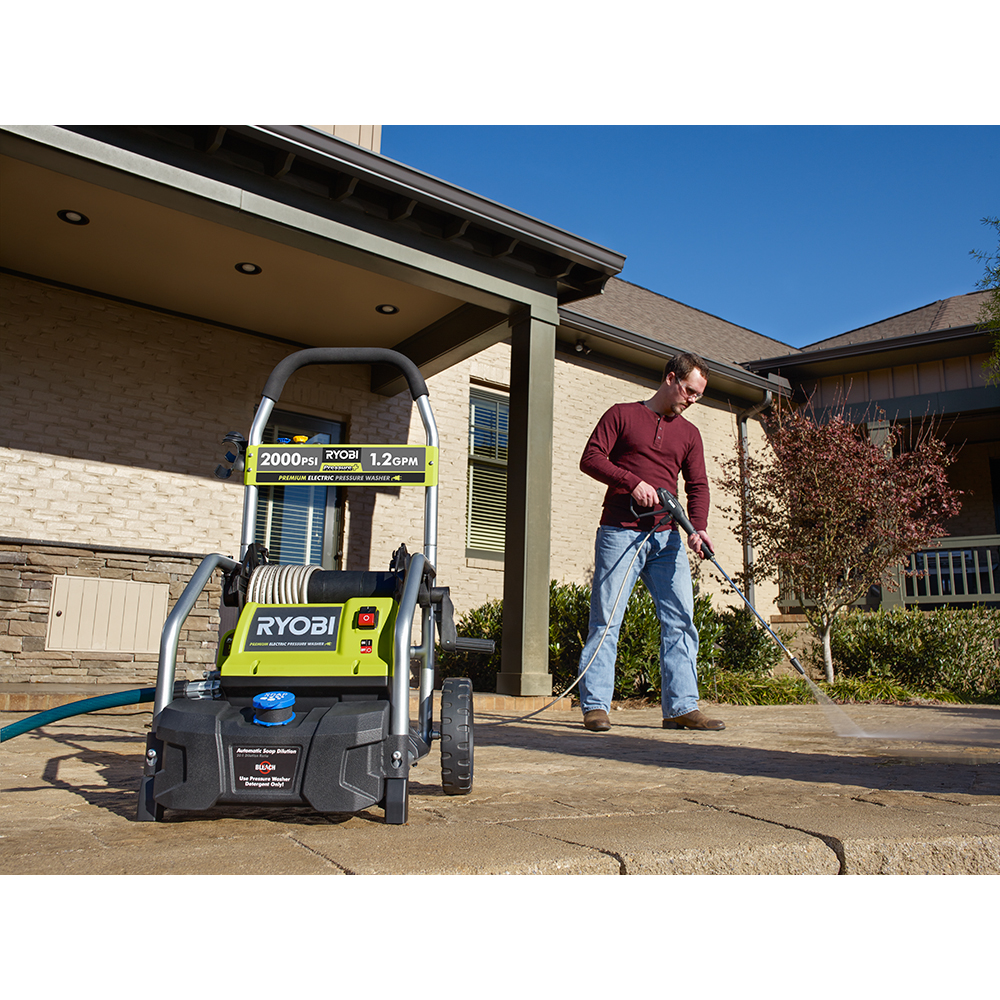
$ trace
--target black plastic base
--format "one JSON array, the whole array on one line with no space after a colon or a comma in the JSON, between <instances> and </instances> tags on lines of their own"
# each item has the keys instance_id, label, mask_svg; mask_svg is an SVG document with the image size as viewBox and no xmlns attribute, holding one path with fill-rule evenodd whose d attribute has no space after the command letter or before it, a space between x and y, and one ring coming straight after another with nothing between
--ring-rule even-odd
<instances>
[{"instance_id":1,"label":"black plastic base","mask_svg":"<svg viewBox=\"0 0 1000 1000\"><path fill-rule=\"evenodd\" d=\"M227 701L176 701L158 715L153 739L163 747L154 777L144 776L137 819L161 819L162 808L201 811L219 804L289 805L305 804L320 812L357 812L386 800L388 822L404 822L408 753L392 759L401 739L388 737L390 711L388 701L338 702L300 712L289 725L260 726L253 723L253 708L236 706ZM400 779L403 791L403 820L388 818L389 806L397 817Z\"/></svg>"}]
</instances>

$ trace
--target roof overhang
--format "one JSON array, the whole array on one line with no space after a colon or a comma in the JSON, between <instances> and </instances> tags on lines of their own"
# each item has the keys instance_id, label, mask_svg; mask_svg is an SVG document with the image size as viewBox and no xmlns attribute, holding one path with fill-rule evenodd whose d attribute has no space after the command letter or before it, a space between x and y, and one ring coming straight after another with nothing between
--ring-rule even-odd
<instances>
[{"instance_id":1,"label":"roof overhang","mask_svg":"<svg viewBox=\"0 0 1000 1000\"><path fill-rule=\"evenodd\" d=\"M589 362L612 368L647 381L653 386L660 385L664 363L670 358L691 349L663 343L562 307L559 311L560 320L557 332L557 353L565 358L584 358ZM739 366L704 357L711 369L706 396L726 401L739 408L748 408L766 401L769 393L773 396L788 396L792 393L788 381L780 375L756 375Z\"/></svg>"},{"instance_id":2,"label":"roof overhang","mask_svg":"<svg viewBox=\"0 0 1000 1000\"><path fill-rule=\"evenodd\" d=\"M306 126L209 126L65 126L70 130L229 184L237 181L242 187L340 219L356 227L392 233L394 239L407 243L416 241L438 253L471 256L556 284L558 301L570 301L598 293L609 277L622 271L624 256L529 216L359 146Z\"/></svg>"},{"instance_id":3,"label":"roof overhang","mask_svg":"<svg viewBox=\"0 0 1000 1000\"><path fill-rule=\"evenodd\" d=\"M988 353L990 348L987 335L970 325L888 339L884 339L809 351L746 362L743 367L753 372L779 372L786 377L798 382L854 372L862 369L870 371L906 364L912 364L945 359L958 356Z\"/></svg>"},{"instance_id":4,"label":"roof overhang","mask_svg":"<svg viewBox=\"0 0 1000 1000\"><path fill-rule=\"evenodd\" d=\"M524 308L555 324L558 301L594 294L622 267L625 257L366 150L303 126L0 126L0 208L5 222L0 267L20 275L301 346L378 346L402 350L429 376L507 337L506 318ZM93 220L86 226L67 225L55 215L61 209L81 211ZM403 387L373 371L373 388L388 395ZM250 277L235 270L240 261L261 265L261 273ZM375 311L383 303L399 307L394 315Z\"/></svg>"}]
</instances>

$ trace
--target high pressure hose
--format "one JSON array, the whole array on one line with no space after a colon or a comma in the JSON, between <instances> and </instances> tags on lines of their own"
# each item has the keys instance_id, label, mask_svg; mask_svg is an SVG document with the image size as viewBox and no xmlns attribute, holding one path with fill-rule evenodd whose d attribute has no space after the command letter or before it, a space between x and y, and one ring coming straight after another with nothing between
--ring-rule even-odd
<instances>
[{"instance_id":1,"label":"high pressure hose","mask_svg":"<svg viewBox=\"0 0 1000 1000\"><path fill-rule=\"evenodd\" d=\"M0 742L4 742L29 731L66 718L106 709L155 701L156 687L143 688L111 693L71 703L47 710L6 726L0 729ZM220 682L215 678L201 681L177 681L174 686L174 696L195 700L213 698Z\"/></svg>"},{"instance_id":2,"label":"high pressure hose","mask_svg":"<svg viewBox=\"0 0 1000 1000\"><path fill-rule=\"evenodd\" d=\"M315 572L320 571L323 567L316 565L282 565L274 563L258 566L250 576L247 586L246 599L248 603L267 604L307 604L309 580Z\"/></svg>"},{"instance_id":3,"label":"high pressure hose","mask_svg":"<svg viewBox=\"0 0 1000 1000\"><path fill-rule=\"evenodd\" d=\"M155 686L103 695L64 705L42 712L6 726L0 729L0 742L4 742L24 733L62 719L103 709L154 701Z\"/></svg>"}]
</instances>

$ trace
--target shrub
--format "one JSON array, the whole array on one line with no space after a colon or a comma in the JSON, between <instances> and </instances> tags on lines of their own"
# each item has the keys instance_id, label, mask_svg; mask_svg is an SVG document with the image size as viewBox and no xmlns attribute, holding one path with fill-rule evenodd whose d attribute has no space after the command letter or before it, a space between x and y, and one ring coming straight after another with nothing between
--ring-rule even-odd
<instances>
[{"instance_id":1,"label":"shrub","mask_svg":"<svg viewBox=\"0 0 1000 1000\"><path fill-rule=\"evenodd\" d=\"M845 679L883 680L921 695L942 698L952 695L973 700L996 698L1000 693L1000 611L976 607L969 610L937 608L932 611L894 609L887 611L853 611L839 619L831 637L831 650L838 669Z\"/></svg>"},{"instance_id":2,"label":"shrub","mask_svg":"<svg viewBox=\"0 0 1000 1000\"><path fill-rule=\"evenodd\" d=\"M576 678L579 660L588 630L590 589L580 584L560 584L550 581L549 661L553 679L553 689L556 694L562 693ZM476 692L496 692L496 676L501 670L503 618L503 601L498 599L489 601L459 617L456 626L459 635L494 640L495 652L490 656L472 653L438 651L437 664L439 677L469 677Z\"/></svg>"},{"instance_id":3,"label":"shrub","mask_svg":"<svg viewBox=\"0 0 1000 1000\"><path fill-rule=\"evenodd\" d=\"M777 677L743 671L736 672L717 667L699 674L699 686L701 697L718 702L735 705L768 705L813 703L814 698L804 680L789 675Z\"/></svg>"},{"instance_id":4,"label":"shrub","mask_svg":"<svg viewBox=\"0 0 1000 1000\"><path fill-rule=\"evenodd\" d=\"M723 611L719 616L721 633L718 643L721 649L717 665L731 671L762 676L769 674L781 660L784 654L781 649L746 607Z\"/></svg>"},{"instance_id":5,"label":"shrub","mask_svg":"<svg viewBox=\"0 0 1000 1000\"><path fill-rule=\"evenodd\" d=\"M494 640L495 650L491 656L465 652L446 652L438 649L436 663L438 677L468 677L475 692L496 692L496 675L500 669L502 646L502 600L492 600L463 614L456 623L457 631L460 636Z\"/></svg>"},{"instance_id":6,"label":"shrub","mask_svg":"<svg viewBox=\"0 0 1000 1000\"><path fill-rule=\"evenodd\" d=\"M660 699L659 659L660 627L651 595L640 580L629 597L619 637L614 698L620 700L635 698ZM766 648L771 641L736 612L717 613L712 607L710 595L702 594L695 598L694 622L699 634L699 673L710 673L718 644L726 648L718 666L745 672L760 672L760 664L777 662L773 652ZM580 658L589 628L590 588L577 584L559 584L550 582L549 660L556 695L568 689L576 681ZM494 692L501 661L502 601L492 600L464 614L457 623L458 634L494 640L496 652L488 657L480 654L439 652L438 663L440 677L459 676L469 677L475 691Z\"/></svg>"},{"instance_id":7,"label":"shrub","mask_svg":"<svg viewBox=\"0 0 1000 1000\"><path fill-rule=\"evenodd\" d=\"M580 657L589 629L590 588L579 584L560 584L550 581L549 631L549 661L554 693L560 694L568 688L576 678Z\"/></svg>"}]
</instances>

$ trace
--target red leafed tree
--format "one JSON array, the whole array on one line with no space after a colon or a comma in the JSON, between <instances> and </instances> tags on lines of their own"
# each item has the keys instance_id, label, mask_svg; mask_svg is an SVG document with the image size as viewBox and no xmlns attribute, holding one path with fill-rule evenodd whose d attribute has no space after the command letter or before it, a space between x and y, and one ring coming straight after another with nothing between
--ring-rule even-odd
<instances>
[{"instance_id":1,"label":"red leafed tree","mask_svg":"<svg viewBox=\"0 0 1000 1000\"><path fill-rule=\"evenodd\" d=\"M723 463L722 489L738 500L737 532L745 542L748 534L754 549L753 577L780 577L783 590L798 596L811 628L822 643L827 682L834 678L830 639L834 618L886 578L890 569L906 564L910 554L947 533L944 524L960 511L959 492L948 483L947 470L958 452L936 436L934 421L925 421L918 427L890 426L885 439L874 444L864 423L857 425L848 420L842 404L818 419L809 407L798 410L785 403L775 406L765 424L769 448L756 458L741 453Z\"/></svg>"}]
</instances>

